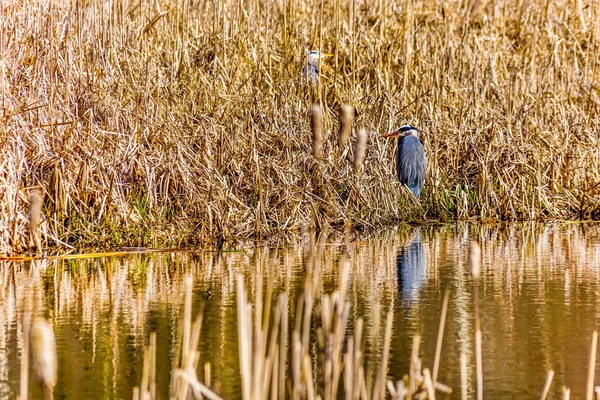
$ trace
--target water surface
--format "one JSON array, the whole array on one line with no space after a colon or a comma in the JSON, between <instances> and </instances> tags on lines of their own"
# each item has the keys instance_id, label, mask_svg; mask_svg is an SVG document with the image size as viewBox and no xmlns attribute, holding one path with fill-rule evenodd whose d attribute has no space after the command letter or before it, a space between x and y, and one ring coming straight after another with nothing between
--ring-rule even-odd
<instances>
[{"instance_id":1,"label":"water surface","mask_svg":"<svg viewBox=\"0 0 600 400\"><path fill-rule=\"evenodd\" d=\"M462 224L402 228L368 240L345 242L334 239L323 245L316 297L336 289L342 258L350 260L348 299L351 308L349 330L358 316L364 318L367 328L384 321L386 312L393 309L394 317L389 377L399 380L408 370L413 335L421 335L421 354L424 365L431 368L444 290L449 290L450 300L440 368L439 380L455 389L451 398L459 398L460 373L459 362L461 351L469 356L469 390L474 387L474 350L473 285L468 266L468 243L478 239L482 249L482 276L478 287L483 337L484 398L539 398L549 369L555 371L551 397L560 399L563 385L571 389L572 398L581 398L584 394L592 334L600 322L600 224L532 224L485 226ZM59 378L55 391L55 399L132 398L132 388L141 382L143 350L151 331L157 333L157 382L159 398L167 398L184 292L184 276L194 276L193 313L202 308L204 316L200 348L200 376L207 361L211 366L212 385L227 399L240 398L236 304L236 275L243 274L252 302L259 278L272 285L275 293L287 292L290 299L289 311L292 327L295 305L306 275L309 245L304 246L247 248L240 252L140 254L125 257L0 263L0 398L16 398L19 388L23 312L27 310L51 320L57 339ZM32 397L41 398L41 393L31 384ZM600 382L600 364L596 368L596 382Z\"/></svg>"}]
</instances>

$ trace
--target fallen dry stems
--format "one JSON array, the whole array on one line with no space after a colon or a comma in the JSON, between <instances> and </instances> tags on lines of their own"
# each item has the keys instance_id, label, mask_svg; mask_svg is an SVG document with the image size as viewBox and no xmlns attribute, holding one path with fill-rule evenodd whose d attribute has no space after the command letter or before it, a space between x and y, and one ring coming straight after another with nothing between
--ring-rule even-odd
<instances>
[{"instance_id":1,"label":"fallen dry stems","mask_svg":"<svg viewBox=\"0 0 600 400\"><path fill-rule=\"evenodd\" d=\"M269 0L248 3L226 0L212 6L205 2L142 2L131 8L122 1L90 2L83 10L73 1L40 2L29 0L2 4L0 147L4 156L0 163L0 255L26 249L28 194L37 189L42 197L41 241L49 247L130 245L156 247L197 245L253 236L289 237L314 220L313 209L322 214L318 219L336 226L345 220L369 230L414 217L393 174L394 143L378 139L378 134L408 121L425 131L428 171L422 202L427 218L487 220L562 218L597 218L600 214L599 95L597 0L581 8L581 2L507 1L499 3L452 1L443 4L420 0L408 2L373 2L373 7L363 7L354 1L281 3ZM314 99L298 77L307 51L319 48L326 53L335 50L335 63L322 62L319 89L323 111L322 171L326 194L314 196L305 172L311 160L310 108ZM328 157L338 138L336 116L342 104L350 104L358 110L357 126L369 132L361 181L355 183L348 164ZM354 185L361 185L359 201L347 203Z\"/></svg>"}]
</instances>

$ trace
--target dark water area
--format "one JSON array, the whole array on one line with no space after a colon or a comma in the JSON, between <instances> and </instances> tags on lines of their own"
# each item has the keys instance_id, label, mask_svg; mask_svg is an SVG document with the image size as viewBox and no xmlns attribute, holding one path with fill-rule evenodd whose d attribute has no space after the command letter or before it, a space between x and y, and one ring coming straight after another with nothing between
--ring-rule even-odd
<instances>
[{"instance_id":1,"label":"dark water area","mask_svg":"<svg viewBox=\"0 0 600 400\"><path fill-rule=\"evenodd\" d=\"M555 372L549 398L562 398L563 385L571 389L571 399L584 397L593 330L600 326L600 224L535 224L531 223L488 226L457 224L441 226L404 227L367 240L347 242L332 239L323 244L314 303L337 287L343 259L350 262L346 300L350 305L349 333L358 317L364 318L366 330L377 324L384 325L387 311L393 310L393 326L388 378L395 381L409 372L413 336L420 335L420 353L424 366L432 367L444 292L449 290L449 305L438 380L454 389L453 395L438 398L460 398L460 353L467 354L470 398L475 388L474 316L474 287L468 264L469 241L476 240L481 244L482 274L477 286L483 338L484 399L539 398L549 369ZM194 277L193 314L203 310L198 376L204 381L205 363L210 363L211 385L226 399L241 398L237 325L236 278L242 273L250 302L254 302L260 278L264 288L271 283L275 294L288 293L290 324L292 328L297 300L306 278L309 245L289 247L258 247L236 252L141 254L90 259L17 262L0 262L0 398L16 398L19 392L20 363L23 344L23 311L47 318L55 330L58 358L58 380L54 393L56 399L132 398L132 389L142 381L143 351L151 332L157 332L157 397L167 399L183 306L185 276ZM31 379L31 398L44 397ZM596 382L600 382L600 365L596 366Z\"/></svg>"}]
</instances>

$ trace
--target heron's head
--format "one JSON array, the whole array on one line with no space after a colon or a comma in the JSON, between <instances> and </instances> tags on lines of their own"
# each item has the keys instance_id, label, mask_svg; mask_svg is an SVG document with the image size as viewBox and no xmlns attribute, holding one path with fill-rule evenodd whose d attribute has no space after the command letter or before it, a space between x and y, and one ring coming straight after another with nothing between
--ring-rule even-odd
<instances>
[{"instance_id":1,"label":"heron's head","mask_svg":"<svg viewBox=\"0 0 600 400\"><path fill-rule=\"evenodd\" d=\"M382 136L385 138L392 137L397 137L402 138L408 136L414 136L420 139L421 135L421 132L416 128L410 125L403 125L395 131L391 133Z\"/></svg>"},{"instance_id":2,"label":"heron's head","mask_svg":"<svg viewBox=\"0 0 600 400\"><path fill-rule=\"evenodd\" d=\"M312 66L317 67L319 66L319 59L323 59L332 55L330 54L321 53L317 51L311 51L307 56L307 63Z\"/></svg>"}]
</instances>

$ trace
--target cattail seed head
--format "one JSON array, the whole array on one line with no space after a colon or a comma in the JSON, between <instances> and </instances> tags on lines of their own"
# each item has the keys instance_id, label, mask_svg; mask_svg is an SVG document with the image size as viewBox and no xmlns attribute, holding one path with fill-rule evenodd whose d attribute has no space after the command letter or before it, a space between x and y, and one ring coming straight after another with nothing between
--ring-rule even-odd
<instances>
[{"instance_id":1,"label":"cattail seed head","mask_svg":"<svg viewBox=\"0 0 600 400\"><path fill-rule=\"evenodd\" d=\"M38 319L33 322L31 333L31 344L32 366L39 381L46 390L52 390L56 383L57 375L57 362L55 340L53 329L50 323L44 319Z\"/></svg>"},{"instance_id":2,"label":"cattail seed head","mask_svg":"<svg viewBox=\"0 0 600 400\"><path fill-rule=\"evenodd\" d=\"M41 207L42 201L41 197L37 191L33 191L30 196L30 203L28 215L29 215L29 231L33 234L39 226L40 222Z\"/></svg>"},{"instance_id":3,"label":"cattail seed head","mask_svg":"<svg viewBox=\"0 0 600 400\"><path fill-rule=\"evenodd\" d=\"M349 105L343 105L341 110L340 117L340 125L338 139L338 145L343 148L348 144L349 137L351 133L352 129L352 125L354 118L355 111L353 106Z\"/></svg>"},{"instance_id":4,"label":"cattail seed head","mask_svg":"<svg viewBox=\"0 0 600 400\"><path fill-rule=\"evenodd\" d=\"M475 279L479 279L481 268L480 270L481 252L480 247L478 243L474 241L471 241L469 251L469 263L471 270L472 277Z\"/></svg>"},{"instance_id":5,"label":"cattail seed head","mask_svg":"<svg viewBox=\"0 0 600 400\"><path fill-rule=\"evenodd\" d=\"M354 170L357 171L363 165L366 155L366 148L368 137L366 130L360 129L357 133L357 140L355 148L354 157L354 163L353 161Z\"/></svg>"},{"instance_id":6,"label":"cattail seed head","mask_svg":"<svg viewBox=\"0 0 600 400\"><path fill-rule=\"evenodd\" d=\"M323 115L322 108L318 105L313 105L311 123L312 127L313 151L313 157L318 158L322 157L323 135Z\"/></svg>"}]
</instances>

